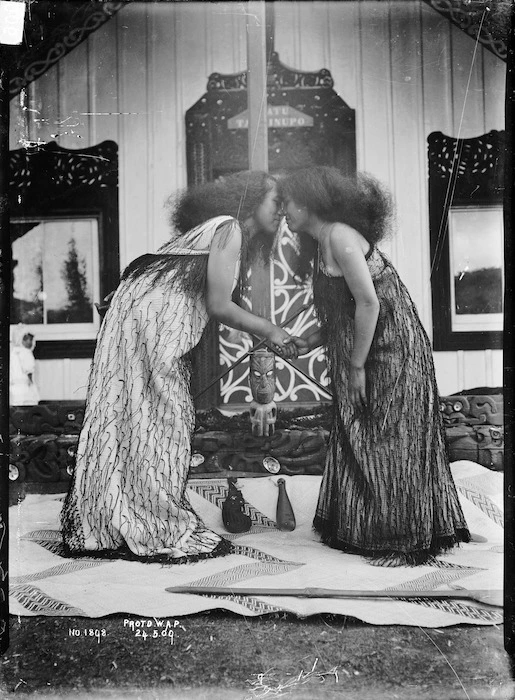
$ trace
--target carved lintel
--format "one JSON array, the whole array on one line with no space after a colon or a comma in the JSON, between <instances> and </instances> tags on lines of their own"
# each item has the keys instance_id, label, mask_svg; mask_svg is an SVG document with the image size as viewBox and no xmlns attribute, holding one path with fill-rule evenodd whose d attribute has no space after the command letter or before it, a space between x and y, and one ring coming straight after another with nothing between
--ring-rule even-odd
<instances>
[{"instance_id":1,"label":"carved lintel","mask_svg":"<svg viewBox=\"0 0 515 700\"><path fill-rule=\"evenodd\" d=\"M277 52L273 52L267 66L267 85L269 89L308 88L333 88L334 82L329 70L323 67L320 71L308 72L292 69L281 63ZM207 91L218 90L245 90L247 86L247 71L234 74L226 74L214 73L209 76L207 87Z\"/></svg>"},{"instance_id":2,"label":"carved lintel","mask_svg":"<svg viewBox=\"0 0 515 700\"><path fill-rule=\"evenodd\" d=\"M25 42L18 53L11 68L10 97L15 96L30 83L38 78L96 30L127 4L127 0L123 2L86 2L70 3L58 2L32 3L25 28ZM61 20L57 23L49 20L52 15Z\"/></svg>"},{"instance_id":3,"label":"carved lintel","mask_svg":"<svg viewBox=\"0 0 515 700\"><path fill-rule=\"evenodd\" d=\"M84 149L67 149L54 142L16 150L10 152L10 166L9 189L13 207L17 207L20 197L22 198L34 187L38 187L41 198L50 198L80 187L95 188L117 187L118 181L118 152L117 144L111 141L105 141L100 144Z\"/></svg>"},{"instance_id":4,"label":"carved lintel","mask_svg":"<svg viewBox=\"0 0 515 700\"><path fill-rule=\"evenodd\" d=\"M467 189L471 183L474 189L486 190L491 195L502 195L504 187L504 158L506 146L505 132L493 130L485 134L476 137L464 139L457 139L435 131L428 136L429 177L435 181L456 179L456 187L455 196L459 197L462 189Z\"/></svg>"}]
</instances>

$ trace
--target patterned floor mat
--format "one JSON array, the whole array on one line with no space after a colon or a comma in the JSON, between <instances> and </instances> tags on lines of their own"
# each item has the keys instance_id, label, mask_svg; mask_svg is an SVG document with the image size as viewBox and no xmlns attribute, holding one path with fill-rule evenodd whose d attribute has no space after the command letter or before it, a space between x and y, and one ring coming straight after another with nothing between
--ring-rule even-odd
<instances>
[{"instance_id":1,"label":"patterned floor mat","mask_svg":"<svg viewBox=\"0 0 515 700\"><path fill-rule=\"evenodd\" d=\"M488 625L502 624L502 609L466 600L418 598L413 600L296 598L291 596L180 594L167 592L166 588L176 586L223 586L237 591L238 587L285 588L318 587L322 588L414 591L444 588L497 589L502 587L503 515L502 475L470 462L455 462L452 468L464 512L471 532L481 537L419 567L383 568L372 566L362 557L333 550L321 544L311 525L320 483L319 476L285 477L287 492L294 509L297 525L293 532L279 531L276 526L277 476L239 479L238 484L246 503L245 509L252 519L252 529L242 534L225 533L220 509L227 492L227 482L219 479L191 480L189 484L190 501L209 527L225 535L232 543L232 552L224 557L177 565L91 558L67 559L63 554L58 522L63 495L29 495L19 504L10 508L10 612L15 615L82 616L95 618L114 613L131 613L145 618L182 616L213 608L222 608L247 616L286 611L305 616L326 612L351 616L372 624L396 624L433 627L467 623Z\"/></svg>"}]
</instances>

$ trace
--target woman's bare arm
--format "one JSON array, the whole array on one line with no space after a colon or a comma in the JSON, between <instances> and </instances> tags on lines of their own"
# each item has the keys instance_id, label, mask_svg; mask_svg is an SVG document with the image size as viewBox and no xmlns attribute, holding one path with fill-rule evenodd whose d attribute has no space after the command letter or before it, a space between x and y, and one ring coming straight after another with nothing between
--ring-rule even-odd
<instances>
[{"instance_id":1,"label":"woman's bare arm","mask_svg":"<svg viewBox=\"0 0 515 700\"><path fill-rule=\"evenodd\" d=\"M379 304L373 283L364 254L361 247L358 233L348 226L337 224L331 232L330 246L334 259L345 279L356 304L354 343L351 359L351 365L357 367L363 367L365 363L375 331L379 310Z\"/></svg>"},{"instance_id":2,"label":"woman's bare arm","mask_svg":"<svg viewBox=\"0 0 515 700\"><path fill-rule=\"evenodd\" d=\"M291 336L285 331L274 325L271 321L253 314L243 309L231 300L236 267L239 259L242 240L241 231L236 221L220 226L213 239L208 261L207 278L206 303L208 314L228 326L244 331L265 339L278 346L282 347L291 340Z\"/></svg>"},{"instance_id":3,"label":"woman's bare arm","mask_svg":"<svg viewBox=\"0 0 515 700\"><path fill-rule=\"evenodd\" d=\"M366 404L364 367L375 332L379 311L379 303L365 257L361 245L360 234L353 229L343 224L338 224L331 230L330 246L333 257L345 279L355 301L354 332L354 339L350 362L351 367L350 378L350 389L351 399L355 405Z\"/></svg>"}]
</instances>

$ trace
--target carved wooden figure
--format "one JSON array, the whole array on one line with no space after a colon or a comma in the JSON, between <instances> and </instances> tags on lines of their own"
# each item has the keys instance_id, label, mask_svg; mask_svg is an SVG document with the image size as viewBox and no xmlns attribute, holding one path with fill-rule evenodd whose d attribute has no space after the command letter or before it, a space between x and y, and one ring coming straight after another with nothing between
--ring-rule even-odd
<instances>
[{"instance_id":1,"label":"carved wooden figure","mask_svg":"<svg viewBox=\"0 0 515 700\"><path fill-rule=\"evenodd\" d=\"M276 376L275 371L275 360L274 353L265 349L260 349L251 354L250 367L250 383L253 399L250 408L250 417L252 428L252 434L256 436L268 436L274 434L277 411L277 407L274 400Z\"/></svg>"}]
</instances>

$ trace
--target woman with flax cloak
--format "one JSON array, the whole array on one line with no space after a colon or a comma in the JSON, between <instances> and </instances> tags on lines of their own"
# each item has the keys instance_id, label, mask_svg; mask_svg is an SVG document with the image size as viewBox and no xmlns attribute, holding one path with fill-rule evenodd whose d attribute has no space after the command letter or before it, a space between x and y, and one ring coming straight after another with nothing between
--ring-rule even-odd
<instances>
[{"instance_id":1,"label":"woman with flax cloak","mask_svg":"<svg viewBox=\"0 0 515 700\"><path fill-rule=\"evenodd\" d=\"M385 235L391 214L391 200L372 177L361 175L356 179L345 178L336 168L318 167L296 171L280 182L288 227L299 234L303 246L315 260L314 283L314 302L321 327L306 339L295 339L301 354L324 344L334 395L334 415L325 469L313 526L329 546L371 557L372 563L384 565L419 564L459 542L470 538L451 474L445 445L431 347L411 297L388 258L376 246Z\"/></svg>"},{"instance_id":2,"label":"woman with flax cloak","mask_svg":"<svg viewBox=\"0 0 515 700\"><path fill-rule=\"evenodd\" d=\"M147 254L129 264L110 303L97 342L87 394L85 418L78 445L75 471L61 516L64 545L69 555L86 554L169 561L220 555L229 551L229 542L206 528L189 503L185 492L191 453L191 434L194 427L194 408L190 390L190 365L187 353L198 343L209 318L266 339L287 356L296 352L290 336L271 322L246 311L231 300L240 273L245 277L247 250L271 248L280 222L280 204L274 179L262 172L243 172L183 193L174 209L171 219L176 235L155 254Z\"/></svg>"}]
</instances>

